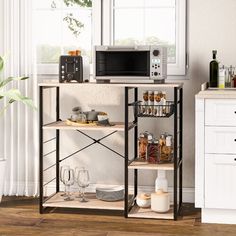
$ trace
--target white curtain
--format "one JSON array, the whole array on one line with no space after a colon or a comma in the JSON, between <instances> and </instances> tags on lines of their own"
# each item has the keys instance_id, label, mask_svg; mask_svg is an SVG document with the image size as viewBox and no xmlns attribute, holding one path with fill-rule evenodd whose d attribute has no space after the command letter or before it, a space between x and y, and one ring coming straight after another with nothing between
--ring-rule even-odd
<instances>
[{"instance_id":1,"label":"white curtain","mask_svg":"<svg viewBox=\"0 0 236 236\"><path fill-rule=\"evenodd\" d=\"M38 123L37 121L38 113L20 103L14 103L6 112L0 125L2 145L0 150L4 155L7 161L4 195L18 195L33 196L38 194ZM7 59L4 72L5 76L29 76L28 80L13 83L9 88L13 87L18 88L24 95L33 99L36 106L38 106L36 67L35 64L35 52L32 37L32 0L2 0L4 9L3 46L3 53Z\"/></svg>"}]
</instances>

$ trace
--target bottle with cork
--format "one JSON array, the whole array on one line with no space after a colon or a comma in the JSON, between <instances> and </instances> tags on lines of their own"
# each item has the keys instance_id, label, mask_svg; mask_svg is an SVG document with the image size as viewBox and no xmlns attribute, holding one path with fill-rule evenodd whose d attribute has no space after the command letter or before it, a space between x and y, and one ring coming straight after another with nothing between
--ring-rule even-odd
<instances>
[{"instance_id":1,"label":"bottle with cork","mask_svg":"<svg viewBox=\"0 0 236 236\"><path fill-rule=\"evenodd\" d=\"M219 64L217 60L216 61L217 50L213 50L212 53L213 54L213 58L211 62L210 61L209 70L209 86L215 88L219 87L218 86L218 78Z\"/></svg>"}]
</instances>

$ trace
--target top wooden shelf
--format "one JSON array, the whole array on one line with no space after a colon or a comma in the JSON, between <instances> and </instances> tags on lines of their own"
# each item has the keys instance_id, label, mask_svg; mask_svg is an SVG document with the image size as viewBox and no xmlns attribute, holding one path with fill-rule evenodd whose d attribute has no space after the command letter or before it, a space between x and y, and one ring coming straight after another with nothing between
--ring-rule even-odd
<instances>
[{"instance_id":1,"label":"top wooden shelf","mask_svg":"<svg viewBox=\"0 0 236 236\"><path fill-rule=\"evenodd\" d=\"M46 80L48 81L44 81L38 84L41 87L69 87L67 86L79 87L92 86L90 85L96 86L100 86L119 87L142 87L165 88L179 88L183 87L183 83L173 83L155 84L151 82L153 81L151 81L148 83L117 83L113 82L109 83L95 83L97 82L81 83L74 82L68 83L60 83L56 80Z\"/></svg>"}]
</instances>

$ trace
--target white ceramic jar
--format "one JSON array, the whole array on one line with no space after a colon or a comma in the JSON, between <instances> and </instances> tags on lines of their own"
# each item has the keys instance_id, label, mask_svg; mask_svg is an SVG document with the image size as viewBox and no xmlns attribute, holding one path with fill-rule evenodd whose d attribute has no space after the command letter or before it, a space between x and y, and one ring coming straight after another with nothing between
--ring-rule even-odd
<instances>
[{"instance_id":1,"label":"white ceramic jar","mask_svg":"<svg viewBox=\"0 0 236 236\"><path fill-rule=\"evenodd\" d=\"M170 207L170 196L168 192L164 192L161 190L157 190L157 192L151 194L151 210L156 212L163 213L169 211Z\"/></svg>"},{"instance_id":2,"label":"white ceramic jar","mask_svg":"<svg viewBox=\"0 0 236 236\"><path fill-rule=\"evenodd\" d=\"M138 195L136 199L136 202L139 207L143 208L147 208L151 206L151 195L146 193L142 193Z\"/></svg>"}]
</instances>

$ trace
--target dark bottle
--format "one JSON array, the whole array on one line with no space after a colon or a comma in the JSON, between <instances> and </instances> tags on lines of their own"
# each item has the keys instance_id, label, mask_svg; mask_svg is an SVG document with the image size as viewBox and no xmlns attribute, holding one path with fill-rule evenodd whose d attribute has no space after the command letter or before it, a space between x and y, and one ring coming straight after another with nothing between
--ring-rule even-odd
<instances>
[{"instance_id":1,"label":"dark bottle","mask_svg":"<svg viewBox=\"0 0 236 236\"><path fill-rule=\"evenodd\" d=\"M210 63L210 87L218 87L218 68L219 64L217 60L216 61L216 57L217 51L215 50L212 51L213 55L213 59Z\"/></svg>"}]
</instances>

